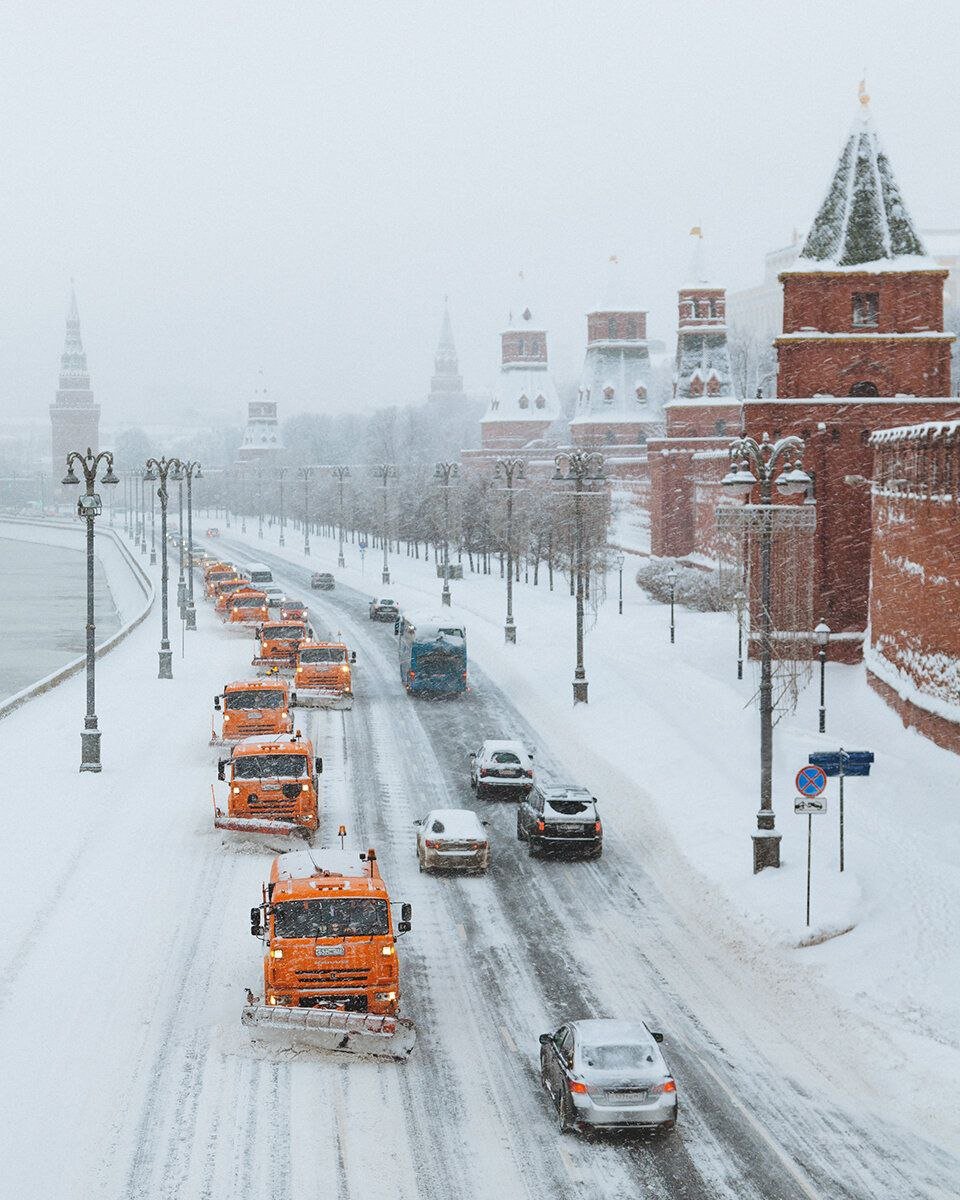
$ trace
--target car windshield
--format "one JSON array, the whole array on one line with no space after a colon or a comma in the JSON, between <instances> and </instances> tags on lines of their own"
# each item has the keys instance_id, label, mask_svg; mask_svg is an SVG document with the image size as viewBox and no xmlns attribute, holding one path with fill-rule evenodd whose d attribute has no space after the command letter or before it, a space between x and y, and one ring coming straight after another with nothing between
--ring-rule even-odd
<instances>
[{"instance_id":1,"label":"car windshield","mask_svg":"<svg viewBox=\"0 0 960 1200\"><path fill-rule=\"evenodd\" d=\"M588 802L567 800L547 800L548 807L557 813L566 816L577 815L587 811L590 806Z\"/></svg>"},{"instance_id":2,"label":"car windshield","mask_svg":"<svg viewBox=\"0 0 960 1200\"><path fill-rule=\"evenodd\" d=\"M492 754L491 758L494 763L513 765L520 765L520 759L516 754L506 751L498 751Z\"/></svg>"},{"instance_id":3,"label":"car windshield","mask_svg":"<svg viewBox=\"0 0 960 1200\"><path fill-rule=\"evenodd\" d=\"M284 640L300 640L304 637L304 632L302 628L281 626L275 627L265 626L262 631L261 636L262 639Z\"/></svg>"},{"instance_id":4,"label":"car windshield","mask_svg":"<svg viewBox=\"0 0 960 1200\"><path fill-rule=\"evenodd\" d=\"M279 938L307 938L369 936L384 936L390 933L387 905L384 900L365 898L339 898L287 901L273 905L274 935Z\"/></svg>"},{"instance_id":5,"label":"car windshield","mask_svg":"<svg viewBox=\"0 0 960 1200\"><path fill-rule=\"evenodd\" d=\"M296 754L239 755L233 759L233 778L243 780L280 778L299 779L307 777L307 760L305 756Z\"/></svg>"},{"instance_id":6,"label":"car windshield","mask_svg":"<svg viewBox=\"0 0 960 1200\"><path fill-rule=\"evenodd\" d=\"M585 1046L581 1048L580 1057L585 1066L600 1070L618 1070L638 1068L655 1062L652 1047L643 1044L629 1043L627 1044L612 1044L600 1046Z\"/></svg>"},{"instance_id":7,"label":"car windshield","mask_svg":"<svg viewBox=\"0 0 960 1200\"><path fill-rule=\"evenodd\" d=\"M301 650L300 655L300 661L307 664L320 663L334 663L346 661L346 652L345 648L327 647L322 648L312 648Z\"/></svg>"},{"instance_id":8,"label":"car windshield","mask_svg":"<svg viewBox=\"0 0 960 1200\"><path fill-rule=\"evenodd\" d=\"M258 607L262 605L263 601L263 597L259 595L242 595L234 597L234 607Z\"/></svg>"},{"instance_id":9,"label":"car windshield","mask_svg":"<svg viewBox=\"0 0 960 1200\"><path fill-rule=\"evenodd\" d=\"M395 606L395 601L391 599L381 599L378 603L382 606Z\"/></svg>"},{"instance_id":10,"label":"car windshield","mask_svg":"<svg viewBox=\"0 0 960 1200\"><path fill-rule=\"evenodd\" d=\"M279 690L273 691L245 690L227 693L225 697L225 706L227 710L268 709L279 709L283 707L284 701L284 693Z\"/></svg>"}]
</instances>

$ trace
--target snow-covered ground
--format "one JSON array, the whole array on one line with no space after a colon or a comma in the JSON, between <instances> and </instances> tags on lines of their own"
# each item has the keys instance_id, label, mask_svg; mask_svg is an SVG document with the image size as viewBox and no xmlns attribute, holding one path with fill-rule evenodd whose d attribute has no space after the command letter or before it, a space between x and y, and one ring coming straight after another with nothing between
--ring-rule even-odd
<instances>
[{"instance_id":1,"label":"snow-covered ground","mask_svg":"<svg viewBox=\"0 0 960 1200\"><path fill-rule=\"evenodd\" d=\"M503 688L570 773L600 795L613 830L626 823L658 845L663 886L705 889L730 906L787 990L811 989L811 1007L828 1043L843 1044L848 1029L861 1025L883 1039L883 1056L865 1041L862 1098L887 1107L891 1068L924 1096L924 1119L960 1145L960 866L954 849L960 841L960 761L903 724L867 684L863 667L827 664L827 734L818 734L816 675L796 710L775 729L774 804L782 840L782 868L752 875L751 842L759 791L757 668L745 663L743 681L736 680L737 623L729 614L677 612L677 643L670 645L667 612L625 576L624 614L617 614L615 574L608 580L608 597L585 641L590 705L573 707L574 608L565 579L557 578L553 594L544 586L514 585L514 612L519 634L517 646L503 644L504 584L497 576L470 575L464 562L465 580L451 583L454 605L467 619L470 657ZM876 752L872 775L845 783L845 872L838 871L839 824L836 780L827 783L828 815L813 818L811 928L805 926L807 819L793 814L794 778L811 751L842 747ZM408 608L437 610L441 585L433 564L390 554L392 584L380 586L381 552L369 548L362 571L356 547L346 544L346 569L336 569L336 540L312 536L310 563L371 594L382 589ZM303 564L302 535L288 528L284 552L276 546L277 531L268 529L263 544L248 533L246 541Z\"/></svg>"},{"instance_id":2,"label":"snow-covered ground","mask_svg":"<svg viewBox=\"0 0 960 1200\"><path fill-rule=\"evenodd\" d=\"M712 1200L895 1200L952 1196L958 1172L955 1048L930 1036L924 1022L957 1023L948 977L956 972L954 874L908 890L909 856L936 851L938 834L914 820L914 799L937 806L941 844L949 843L949 806L934 788L953 761L903 731L852 669L832 668L828 702L849 747L877 749L876 779L850 782L847 849L858 895L830 890L831 838L818 830L814 911L818 930L855 919L853 932L801 951L803 821L790 813L792 758L819 743L810 704L778 734L777 805L786 866L755 879L749 874L755 788L755 718L734 672L735 632L727 618L679 613L677 645L668 645L664 610L628 586L624 617L609 603L586 641L591 705L571 707L573 609L568 593L516 588L519 645L502 646L502 582L491 576L452 584L467 626L474 687L461 703L411 702L400 689L391 629L366 621L363 595L380 591L377 554L337 571L335 543L315 539L307 568L291 529L279 582L309 601L318 626L341 630L358 655L353 712L302 714L323 758L324 827L345 822L360 845L375 844L394 897L414 903L414 931L400 943L403 1007L421 1030L414 1056L403 1066L261 1053L238 1025L245 986L259 987L260 950L246 919L269 865L269 852L224 839L212 829L211 698L227 678L244 677L254 642L217 624L208 604L198 604L199 631L183 638L173 609L174 680L157 680L158 611L99 663L97 708L103 733L103 775L76 773L84 684L79 676L0 721L0 749L15 786L3 795L0 868L8 882L8 959L0 984L0 1114L5 1172L0 1192L25 1200L156 1197L303 1200L317 1194L458 1200L688 1196ZM587 782L601 799L607 840L599 863L530 862L514 838L512 804L478 802L491 824L492 868L486 879L437 879L417 874L412 820L434 806L478 806L467 787L467 752L484 736L513 733L536 745L539 770ZM537 1033L571 1016L642 1014L662 1027L683 1104L677 1137L655 1145L561 1138L536 1080ZM411 609L440 607L434 567L392 556L395 596ZM943 980L917 976L917 1018L897 1014L906 989L899 979L926 953L938 958ZM914 742L918 788L903 821L890 773L903 779ZM882 873L916 927L911 945L898 945ZM306 570L333 569L339 588L310 596ZM251 536L250 559L281 553Z\"/></svg>"}]
</instances>

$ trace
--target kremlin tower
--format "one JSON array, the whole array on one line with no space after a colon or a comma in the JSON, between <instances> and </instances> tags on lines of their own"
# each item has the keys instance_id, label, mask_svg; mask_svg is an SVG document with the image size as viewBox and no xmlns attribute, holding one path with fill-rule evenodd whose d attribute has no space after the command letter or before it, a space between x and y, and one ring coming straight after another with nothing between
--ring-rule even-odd
<instances>
[{"instance_id":1,"label":"kremlin tower","mask_svg":"<svg viewBox=\"0 0 960 1200\"><path fill-rule=\"evenodd\" d=\"M71 281L70 303L66 321L66 332L64 350L62 354L58 389L54 403L50 407L52 434L52 474L58 482L64 473L67 453L74 450L84 452L89 448L96 453L99 447L99 428L100 406L95 403L81 337L79 316L75 290Z\"/></svg>"},{"instance_id":2,"label":"kremlin tower","mask_svg":"<svg viewBox=\"0 0 960 1200\"><path fill-rule=\"evenodd\" d=\"M283 447L279 432L279 424L277 412L277 403L266 399L267 391L264 387L255 393L255 398L248 402L248 416L242 442L237 453L237 463L263 463L269 461L282 451Z\"/></svg>"},{"instance_id":3,"label":"kremlin tower","mask_svg":"<svg viewBox=\"0 0 960 1200\"><path fill-rule=\"evenodd\" d=\"M481 421L481 446L484 451L517 450L545 437L553 424L563 416L557 392L548 368L546 331L537 327L529 307L525 305L516 314L512 313L507 328L501 335L501 361L500 376L495 392Z\"/></svg>"},{"instance_id":4,"label":"kremlin tower","mask_svg":"<svg viewBox=\"0 0 960 1200\"><path fill-rule=\"evenodd\" d=\"M454 342L448 304L445 296L444 301L444 310L438 347L434 357L434 372L431 381L428 403L445 405L448 409L452 405L459 406L467 399L463 391L463 380L459 370L458 358Z\"/></svg>"}]
</instances>

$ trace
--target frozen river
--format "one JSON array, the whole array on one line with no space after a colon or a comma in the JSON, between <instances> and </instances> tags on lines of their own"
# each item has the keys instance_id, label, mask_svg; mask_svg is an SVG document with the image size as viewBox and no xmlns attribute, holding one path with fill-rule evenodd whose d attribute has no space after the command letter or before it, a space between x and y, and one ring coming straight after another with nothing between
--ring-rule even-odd
<instances>
[{"instance_id":1,"label":"frozen river","mask_svg":"<svg viewBox=\"0 0 960 1200\"><path fill-rule=\"evenodd\" d=\"M10 696L60 668L83 652L85 635L85 554L79 532L77 550L0 538L0 631L0 699ZM102 572L96 572L96 617L98 642L110 637L119 628L119 616Z\"/></svg>"}]
</instances>

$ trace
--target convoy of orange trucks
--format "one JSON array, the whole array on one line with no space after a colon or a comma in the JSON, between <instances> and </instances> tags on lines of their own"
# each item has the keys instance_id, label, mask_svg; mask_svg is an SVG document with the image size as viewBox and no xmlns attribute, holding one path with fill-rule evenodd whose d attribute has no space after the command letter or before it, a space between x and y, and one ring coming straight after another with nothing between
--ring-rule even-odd
<instances>
[{"instance_id":1,"label":"convoy of orange trucks","mask_svg":"<svg viewBox=\"0 0 960 1200\"><path fill-rule=\"evenodd\" d=\"M291 698L295 706L346 709L351 708L353 703L351 665L356 662L356 653L350 654L343 642L303 641L297 647L294 675L294 691Z\"/></svg>"},{"instance_id":2,"label":"convoy of orange trucks","mask_svg":"<svg viewBox=\"0 0 960 1200\"><path fill-rule=\"evenodd\" d=\"M217 801L216 789L213 789L215 827L236 832L312 836L319 828L318 777L322 770L322 759L314 756L313 744L298 731L293 734L243 738L234 745L229 756L218 761L218 780L228 784L228 797L225 811Z\"/></svg>"},{"instance_id":3,"label":"convoy of orange trucks","mask_svg":"<svg viewBox=\"0 0 960 1200\"><path fill-rule=\"evenodd\" d=\"M359 855L341 849L286 852L273 861L269 882L263 886L261 904L251 909L251 933L263 940L263 996L244 1007L241 1019L257 1038L280 1042L286 1046L301 1046L405 1060L415 1045L416 1031L412 1021L397 1015L401 998L396 938L411 928L411 905L403 904L395 936L389 895L373 848Z\"/></svg>"}]
</instances>

